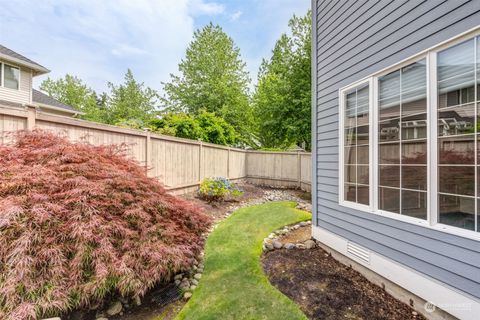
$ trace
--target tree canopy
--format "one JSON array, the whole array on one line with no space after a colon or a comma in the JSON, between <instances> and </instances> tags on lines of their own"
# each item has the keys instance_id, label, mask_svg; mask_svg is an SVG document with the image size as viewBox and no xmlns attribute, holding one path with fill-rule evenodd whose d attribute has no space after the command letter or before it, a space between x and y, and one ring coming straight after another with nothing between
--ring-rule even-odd
<instances>
[{"instance_id":1,"label":"tree canopy","mask_svg":"<svg viewBox=\"0 0 480 320\"><path fill-rule=\"evenodd\" d=\"M261 146L268 148L285 148L294 144L299 145L305 142L308 149L310 145L311 115L311 11L306 16L302 17L295 16L289 21L290 33L282 35L275 45L270 59L263 61L259 73L258 82L253 99L253 104L255 119L255 131Z\"/></svg>"},{"instance_id":2,"label":"tree canopy","mask_svg":"<svg viewBox=\"0 0 480 320\"><path fill-rule=\"evenodd\" d=\"M250 106L248 85L250 81L246 67L240 56L240 50L229 36L224 32L220 26L211 23L194 33L193 40L187 48L185 58L179 63L179 75L171 74L171 81L163 84L165 95L162 99L163 104L170 110L178 112L184 112L195 115L203 110L214 113L225 120L229 124L239 133L243 142L249 143L252 139L250 131L250 126L253 120Z\"/></svg>"},{"instance_id":3,"label":"tree canopy","mask_svg":"<svg viewBox=\"0 0 480 320\"><path fill-rule=\"evenodd\" d=\"M82 118L93 121L102 122L103 114L103 110L97 106L97 96L95 92L85 84L78 77L67 74L64 76L66 77L55 80L48 78L41 83L40 90L44 91L50 96L67 105L71 106L84 114Z\"/></svg>"},{"instance_id":4,"label":"tree canopy","mask_svg":"<svg viewBox=\"0 0 480 320\"><path fill-rule=\"evenodd\" d=\"M163 116L163 117L152 120L149 125L152 130L159 133L185 138L197 140L199 139L206 142L224 145L231 145L236 143L238 139L237 133L232 126L223 119L210 112L202 110L197 115L193 115L182 112L177 113L171 112Z\"/></svg>"}]
</instances>

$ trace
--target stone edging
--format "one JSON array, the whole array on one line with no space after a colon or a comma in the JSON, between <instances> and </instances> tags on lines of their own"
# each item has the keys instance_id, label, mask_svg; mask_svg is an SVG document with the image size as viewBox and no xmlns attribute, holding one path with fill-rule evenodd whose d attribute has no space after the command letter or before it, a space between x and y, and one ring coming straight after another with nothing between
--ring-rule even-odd
<instances>
[{"instance_id":1,"label":"stone edging","mask_svg":"<svg viewBox=\"0 0 480 320\"><path fill-rule=\"evenodd\" d=\"M310 226L312 221L304 221L293 225L289 225L275 231L271 233L268 237L264 239L262 248L263 252L267 252L275 250L284 249L290 250L293 249L314 249L317 245L315 241L311 239L307 240L302 243L298 243L296 244L292 243L288 243L282 244L278 239L282 236L286 235L291 232L300 228Z\"/></svg>"}]
</instances>

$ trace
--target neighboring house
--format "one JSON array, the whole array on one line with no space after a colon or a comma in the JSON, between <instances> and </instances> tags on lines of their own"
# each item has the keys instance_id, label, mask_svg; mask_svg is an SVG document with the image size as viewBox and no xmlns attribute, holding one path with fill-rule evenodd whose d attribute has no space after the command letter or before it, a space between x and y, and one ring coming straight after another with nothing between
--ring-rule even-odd
<instances>
[{"instance_id":1,"label":"neighboring house","mask_svg":"<svg viewBox=\"0 0 480 320\"><path fill-rule=\"evenodd\" d=\"M414 294L461 319L480 319L480 46L480 0L432 1L349 1L313 0L313 164L312 196L314 209L313 236L336 251Z\"/></svg>"},{"instance_id":2,"label":"neighboring house","mask_svg":"<svg viewBox=\"0 0 480 320\"><path fill-rule=\"evenodd\" d=\"M46 74L49 70L37 63L1 45L0 46L0 106L13 107L17 107L21 108L27 106L33 106L37 108L42 112L66 116L74 116L81 113L77 111L73 108L58 101L39 91L32 88L32 81L35 76Z\"/></svg>"}]
</instances>

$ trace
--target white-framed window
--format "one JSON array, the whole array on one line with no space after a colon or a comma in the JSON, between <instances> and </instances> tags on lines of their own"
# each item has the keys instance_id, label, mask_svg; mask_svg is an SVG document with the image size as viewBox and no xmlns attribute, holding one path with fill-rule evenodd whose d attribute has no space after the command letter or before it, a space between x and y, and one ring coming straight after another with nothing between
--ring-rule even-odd
<instances>
[{"instance_id":1,"label":"white-framed window","mask_svg":"<svg viewBox=\"0 0 480 320\"><path fill-rule=\"evenodd\" d=\"M3 87L11 89L19 90L20 84L20 68L17 67L6 63L0 63L0 85Z\"/></svg>"},{"instance_id":2,"label":"white-framed window","mask_svg":"<svg viewBox=\"0 0 480 320\"><path fill-rule=\"evenodd\" d=\"M339 204L345 206L480 240L480 36L480 27L438 45L348 86L339 90L340 118Z\"/></svg>"},{"instance_id":3,"label":"white-framed window","mask_svg":"<svg viewBox=\"0 0 480 320\"><path fill-rule=\"evenodd\" d=\"M340 118L340 128L342 145L340 154L342 166L340 179L342 181L340 190L341 202L349 206L356 208L370 210L372 203L372 189L371 154L372 150L371 146L372 142L371 126L372 122L371 114L372 100L372 90L371 81L367 80L349 87L342 91L340 99L343 106Z\"/></svg>"}]
</instances>

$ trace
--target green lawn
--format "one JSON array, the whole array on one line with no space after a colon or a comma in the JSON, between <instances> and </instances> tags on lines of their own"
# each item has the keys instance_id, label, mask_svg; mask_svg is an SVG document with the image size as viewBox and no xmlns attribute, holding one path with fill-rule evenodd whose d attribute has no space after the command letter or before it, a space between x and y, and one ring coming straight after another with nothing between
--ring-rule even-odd
<instances>
[{"instance_id":1,"label":"green lawn","mask_svg":"<svg viewBox=\"0 0 480 320\"><path fill-rule=\"evenodd\" d=\"M176 319L286 319L290 320L306 318L297 305L272 286L263 272L260 261L263 240L271 232L285 225L311 219L311 214L295 209L295 202L274 202L240 209L219 225L216 230L209 236L206 245L204 274L196 291Z\"/></svg>"}]
</instances>

